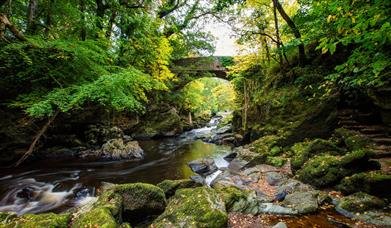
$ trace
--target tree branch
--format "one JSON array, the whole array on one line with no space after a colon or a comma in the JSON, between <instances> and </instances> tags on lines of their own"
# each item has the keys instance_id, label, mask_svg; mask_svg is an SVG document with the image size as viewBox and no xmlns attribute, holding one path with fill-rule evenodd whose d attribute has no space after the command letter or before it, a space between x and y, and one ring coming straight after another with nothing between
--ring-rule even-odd
<instances>
[{"instance_id":1,"label":"tree branch","mask_svg":"<svg viewBox=\"0 0 391 228\"><path fill-rule=\"evenodd\" d=\"M17 39L21 41L27 41L27 38L11 23L8 18L5 14L0 14L0 37L4 40L5 28L8 28Z\"/></svg>"}]
</instances>

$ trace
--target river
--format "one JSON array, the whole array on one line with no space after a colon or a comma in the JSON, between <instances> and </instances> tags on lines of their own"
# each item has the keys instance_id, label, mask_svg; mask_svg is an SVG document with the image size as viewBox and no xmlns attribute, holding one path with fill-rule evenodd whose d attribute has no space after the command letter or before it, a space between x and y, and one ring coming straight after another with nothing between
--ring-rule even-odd
<instances>
[{"instance_id":1,"label":"river","mask_svg":"<svg viewBox=\"0 0 391 228\"><path fill-rule=\"evenodd\" d=\"M197 139L204 134L208 134L217 126L218 118L213 118L207 127L192 130L177 137L143 141L139 142L145 153L144 159L140 160L102 161L92 161L77 159L48 159L26 163L20 168L0 169L0 211L13 211L18 214L33 213L40 213L49 211L60 212L85 203L93 199L103 182L122 183L142 182L156 184L166 179L178 179L189 178L193 173L187 165L189 161L205 157L213 157L218 167L226 166L227 162L222 158L231 151L230 147L203 142Z\"/></svg>"}]
</instances>

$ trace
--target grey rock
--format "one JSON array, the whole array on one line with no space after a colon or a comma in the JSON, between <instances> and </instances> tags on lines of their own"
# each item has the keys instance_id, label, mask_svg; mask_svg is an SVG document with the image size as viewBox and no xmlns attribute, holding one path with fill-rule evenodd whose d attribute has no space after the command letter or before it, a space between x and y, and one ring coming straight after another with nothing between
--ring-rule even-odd
<instances>
[{"instance_id":1,"label":"grey rock","mask_svg":"<svg viewBox=\"0 0 391 228\"><path fill-rule=\"evenodd\" d=\"M298 211L299 214L306 214L316 212L318 209L318 201L317 197L319 193L318 191L309 191L305 192L294 192L286 196L283 202L282 202L284 206L290 207Z\"/></svg>"},{"instance_id":2,"label":"grey rock","mask_svg":"<svg viewBox=\"0 0 391 228\"><path fill-rule=\"evenodd\" d=\"M280 222L278 223L271 228L288 228L286 224L284 222Z\"/></svg>"},{"instance_id":3,"label":"grey rock","mask_svg":"<svg viewBox=\"0 0 391 228\"><path fill-rule=\"evenodd\" d=\"M107 142L103 145L101 149L101 153L102 157L112 159L139 159L143 158L144 154L144 153L142 149L139 145L137 141L131 141L126 143L121 139L112 139Z\"/></svg>"},{"instance_id":4,"label":"grey rock","mask_svg":"<svg viewBox=\"0 0 391 228\"><path fill-rule=\"evenodd\" d=\"M281 173L277 172L268 172L266 175L266 180L269 185L274 186L279 185L283 180L287 179L286 176Z\"/></svg>"},{"instance_id":5,"label":"grey rock","mask_svg":"<svg viewBox=\"0 0 391 228\"><path fill-rule=\"evenodd\" d=\"M200 175L205 177L213 173L218 170L218 168L215 163L213 159L198 159L200 160L195 160L188 163L188 165L191 169L194 172Z\"/></svg>"},{"instance_id":6,"label":"grey rock","mask_svg":"<svg viewBox=\"0 0 391 228\"><path fill-rule=\"evenodd\" d=\"M262 213L276 214L289 215L297 215L298 213L297 211L291 208L284 207L271 203L262 203L259 208L259 212Z\"/></svg>"}]
</instances>

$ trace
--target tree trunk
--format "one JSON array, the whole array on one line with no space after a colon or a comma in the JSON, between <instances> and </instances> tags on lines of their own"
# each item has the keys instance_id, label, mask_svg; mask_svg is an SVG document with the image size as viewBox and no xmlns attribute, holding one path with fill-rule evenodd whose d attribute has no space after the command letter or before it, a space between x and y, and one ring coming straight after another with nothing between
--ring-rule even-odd
<instances>
[{"instance_id":1,"label":"tree trunk","mask_svg":"<svg viewBox=\"0 0 391 228\"><path fill-rule=\"evenodd\" d=\"M85 0L80 0L80 4L81 20L81 26L80 37L82 41L85 41L86 40L86 36L85 19Z\"/></svg>"},{"instance_id":2,"label":"tree trunk","mask_svg":"<svg viewBox=\"0 0 391 228\"><path fill-rule=\"evenodd\" d=\"M299 51L299 63L302 67L305 64L306 60L304 45L302 41L301 40L301 35L299 31L294 23L291 19L286 13L282 6L281 5L278 0L273 0L273 2L278 11L282 17L288 25L292 31L293 35L294 33L295 38L300 40L300 43L298 47Z\"/></svg>"},{"instance_id":3,"label":"tree trunk","mask_svg":"<svg viewBox=\"0 0 391 228\"><path fill-rule=\"evenodd\" d=\"M190 111L188 113L188 121L190 126L194 125L193 124L192 119L192 115Z\"/></svg>"},{"instance_id":4,"label":"tree trunk","mask_svg":"<svg viewBox=\"0 0 391 228\"><path fill-rule=\"evenodd\" d=\"M277 13L277 7L275 2L277 1L273 0L273 11L275 27L276 33L277 47L278 51L279 59L281 65L283 64L283 60L281 50L281 41L279 33L279 27Z\"/></svg>"},{"instance_id":5,"label":"tree trunk","mask_svg":"<svg viewBox=\"0 0 391 228\"><path fill-rule=\"evenodd\" d=\"M245 79L244 82L244 89L243 93L244 99L243 114L242 119L242 128L243 130L247 130L247 120L248 104L248 97L247 92L248 94L247 87L247 83Z\"/></svg>"},{"instance_id":6,"label":"tree trunk","mask_svg":"<svg viewBox=\"0 0 391 228\"><path fill-rule=\"evenodd\" d=\"M16 162L14 166L16 167L18 166L33 153L35 147L39 140L43 135L59 113L59 111L56 111L48 120L48 122L43 126L39 132L38 132L29 148L23 156Z\"/></svg>"},{"instance_id":7,"label":"tree trunk","mask_svg":"<svg viewBox=\"0 0 391 228\"><path fill-rule=\"evenodd\" d=\"M38 5L37 0L31 0L29 1L28 12L27 31L27 33L32 34L34 34L36 31L36 23L35 21L36 13Z\"/></svg>"},{"instance_id":8,"label":"tree trunk","mask_svg":"<svg viewBox=\"0 0 391 228\"><path fill-rule=\"evenodd\" d=\"M5 14L0 14L0 38L3 38L1 39L6 40L5 36L4 38L5 33L5 29L8 28L11 32L18 40L23 41L27 41L27 40L23 34L11 23Z\"/></svg>"},{"instance_id":9,"label":"tree trunk","mask_svg":"<svg viewBox=\"0 0 391 228\"><path fill-rule=\"evenodd\" d=\"M52 6L54 2L54 0L50 0L48 4L47 10L46 21L45 33L47 37L49 34L50 28L52 24Z\"/></svg>"},{"instance_id":10,"label":"tree trunk","mask_svg":"<svg viewBox=\"0 0 391 228\"><path fill-rule=\"evenodd\" d=\"M97 20L96 24L100 31L101 30L103 29L103 21L106 9L107 9L106 5L105 5L103 0L96 0L96 5L97 7L96 12Z\"/></svg>"}]
</instances>

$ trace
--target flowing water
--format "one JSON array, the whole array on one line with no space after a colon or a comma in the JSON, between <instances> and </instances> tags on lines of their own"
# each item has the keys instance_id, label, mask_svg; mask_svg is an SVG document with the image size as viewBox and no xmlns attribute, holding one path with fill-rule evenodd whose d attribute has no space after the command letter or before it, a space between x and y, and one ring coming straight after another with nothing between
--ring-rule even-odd
<instances>
[{"instance_id":1,"label":"flowing water","mask_svg":"<svg viewBox=\"0 0 391 228\"><path fill-rule=\"evenodd\" d=\"M145 153L145 157L141 160L103 161L92 161L77 159L48 159L26 163L21 168L4 169L0 170L0 211L13 211L19 214L30 213L37 213L49 211L59 212L75 206L83 204L94 198L96 190L101 186L102 182L120 183L143 182L155 184L165 179L178 179L187 178L194 174L186 164L190 161L205 157L213 157L218 167L226 166L228 164L222 157L232 151L230 147L206 143L196 139L205 134L209 134L218 122L217 118L213 118L207 127L192 130L184 133L178 137L144 141L139 142Z\"/></svg>"}]
</instances>

